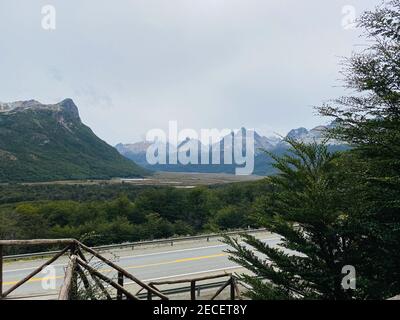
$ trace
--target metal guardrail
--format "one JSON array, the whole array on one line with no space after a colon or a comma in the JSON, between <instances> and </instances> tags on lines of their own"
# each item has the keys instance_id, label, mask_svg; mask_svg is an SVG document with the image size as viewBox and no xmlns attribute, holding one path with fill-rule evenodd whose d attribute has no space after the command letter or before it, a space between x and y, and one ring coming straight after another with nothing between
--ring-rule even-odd
<instances>
[{"instance_id":1,"label":"metal guardrail","mask_svg":"<svg viewBox=\"0 0 400 320\"><path fill-rule=\"evenodd\" d=\"M194 236L180 237L171 238L165 239L152 240L135 242L118 244L107 245L95 247L91 248L97 251L102 251L116 249L132 248L149 245L166 244L170 244L172 247L175 242L181 242L195 240L200 240L205 239L208 241L213 238L218 238L224 235L237 235L241 233L255 233L268 231L264 228L259 229L251 229L239 230L221 233L207 234ZM13 260L34 258L38 258L56 254L61 251L47 251L45 252L32 253L15 255L4 256L3 259L6 260Z\"/></svg>"}]
</instances>

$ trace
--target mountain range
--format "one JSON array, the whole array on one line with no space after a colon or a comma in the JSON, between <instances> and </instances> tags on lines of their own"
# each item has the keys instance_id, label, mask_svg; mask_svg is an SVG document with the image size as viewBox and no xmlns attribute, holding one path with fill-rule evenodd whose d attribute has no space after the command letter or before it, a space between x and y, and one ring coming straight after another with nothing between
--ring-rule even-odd
<instances>
[{"instance_id":1,"label":"mountain range","mask_svg":"<svg viewBox=\"0 0 400 320\"><path fill-rule=\"evenodd\" d=\"M115 177L137 177L147 173L144 169L122 156L111 146L96 136L90 128L83 124L80 118L78 108L70 98L55 104L43 104L34 100L5 103L0 103L0 182L27 182L57 180L84 179L107 179Z\"/></svg>"},{"instance_id":2,"label":"mountain range","mask_svg":"<svg viewBox=\"0 0 400 320\"><path fill-rule=\"evenodd\" d=\"M90 128L81 122L77 106L70 98L55 104L44 104L35 100L0 103L0 183L19 182L30 182L64 180L126 178L142 177L154 171L217 173L234 173L238 166L234 163L225 163L225 157L234 158L232 141L239 142L244 156L248 142L249 133L254 134L254 174L261 175L268 175L275 172L272 166L272 159L264 150L283 155L288 149L288 145L281 136L266 137L244 128L229 134L216 143L209 145L202 144L199 140L186 138L175 146L169 142L164 143L167 150L177 150L178 159L187 158L194 146L201 152L196 153L197 163L202 163L202 159L208 157L210 164L182 164L168 164L173 157L172 153L167 153L167 164L150 164L146 158L146 152L153 142L145 141L129 144L119 144L114 148L96 136ZM326 126L319 126L310 130L303 128L291 130L286 136L306 142L321 142L325 140L324 133L333 124ZM347 146L337 141L328 140L329 147L334 150L346 150ZM220 164L212 164L212 150L219 150ZM229 140L231 145L224 146Z\"/></svg>"},{"instance_id":3,"label":"mountain range","mask_svg":"<svg viewBox=\"0 0 400 320\"><path fill-rule=\"evenodd\" d=\"M284 138L290 138L307 143L318 142L316 143L326 142L326 138L325 132L335 124L332 123L326 126L319 126L309 130L303 127L291 130L286 137L273 136L269 137L263 136L254 131L243 128L230 134L232 140L226 140L227 136L223 138L218 142L212 145L204 145L198 140L187 138L179 143L177 147L173 146L172 150L177 150L177 154L187 154L192 147L197 145L197 150L204 150L198 154L198 163L201 163L201 159L202 153L206 153L206 156L211 154L212 150L219 147L220 153L221 164L182 164L178 162L177 164L169 164L169 159L171 155L167 153L167 164L151 164L147 161L146 156L147 149L154 144L153 142L145 141L129 144L121 144L116 145L116 149L124 156L142 166L148 169L158 171L183 172L218 173L235 173L236 164L224 164L224 157L226 154L233 153L233 146L232 142L235 137L242 137L243 141L241 145L242 149L242 154L246 155L245 142L250 133L254 135L254 161L255 163L254 174L261 175L266 175L273 174L275 171L272 165L272 159L265 151L280 155L288 151L289 146ZM346 150L348 146L338 141L332 139L327 141L329 149L333 151ZM171 143L164 142L166 149L170 150ZM226 148L224 144L227 141L231 142ZM209 163L212 163L210 155Z\"/></svg>"}]
</instances>

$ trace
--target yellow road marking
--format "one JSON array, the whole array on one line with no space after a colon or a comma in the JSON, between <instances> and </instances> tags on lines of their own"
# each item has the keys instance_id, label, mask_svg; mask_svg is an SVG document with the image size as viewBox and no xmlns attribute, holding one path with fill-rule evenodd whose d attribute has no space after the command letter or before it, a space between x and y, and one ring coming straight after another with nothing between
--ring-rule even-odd
<instances>
[{"instance_id":1,"label":"yellow road marking","mask_svg":"<svg viewBox=\"0 0 400 320\"><path fill-rule=\"evenodd\" d=\"M218 254L203 256L196 257L186 258L175 260L156 263L143 265L129 266L124 268L125 270L132 269L137 269L158 266L172 264L181 263L200 260L216 258L221 257L229 255L225 253L220 253L222 254ZM35 278L30 279L27 283L43 281L58 279L64 278L64 276L55 276L51 277ZM18 281L10 281L8 282L3 282L3 285L8 286L14 285L18 283ZM113 270L114 269L102 269L98 271L101 272L109 272Z\"/></svg>"}]
</instances>

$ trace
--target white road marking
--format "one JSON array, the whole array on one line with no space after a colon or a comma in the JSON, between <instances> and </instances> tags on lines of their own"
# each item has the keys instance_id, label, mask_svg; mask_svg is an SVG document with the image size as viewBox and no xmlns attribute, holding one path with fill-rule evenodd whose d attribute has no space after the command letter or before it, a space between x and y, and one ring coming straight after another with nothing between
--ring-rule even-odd
<instances>
[{"instance_id":1,"label":"white road marking","mask_svg":"<svg viewBox=\"0 0 400 320\"><path fill-rule=\"evenodd\" d=\"M235 269L243 268L242 266L236 265L234 266L216 269L201 271L189 273L182 274L169 276L162 277L149 279L141 280L144 282L148 282L161 280L173 278L180 277L195 275L205 273L219 272L220 271ZM135 282L133 282L128 282L125 284L131 284Z\"/></svg>"},{"instance_id":2,"label":"white road marking","mask_svg":"<svg viewBox=\"0 0 400 320\"><path fill-rule=\"evenodd\" d=\"M144 254L120 257L118 260L123 260L142 257L169 254L175 253L192 251L208 249L223 247L227 247L229 245L223 244L221 245L207 246L199 247L174 250ZM39 266L34 266L36 267L31 267L9 270L3 270L3 273L9 273L23 271L34 270ZM280 240L282 238L280 237L276 237L272 238L262 239L260 240L264 242ZM53 264L50 266L57 267L64 267L67 265L65 264ZM94 263L101 262L101 261L97 259L90 262Z\"/></svg>"}]
</instances>

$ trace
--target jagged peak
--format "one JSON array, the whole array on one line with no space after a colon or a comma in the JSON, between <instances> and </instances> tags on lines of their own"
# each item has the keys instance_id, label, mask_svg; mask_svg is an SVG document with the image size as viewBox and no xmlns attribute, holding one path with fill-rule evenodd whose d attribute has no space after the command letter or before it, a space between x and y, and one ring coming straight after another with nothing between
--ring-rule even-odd
<instances>
[{"instance_id":1,"label":"jagged peak","mask_svg":"<svg viewBox=\"0 0 400 320\"><path fill-rule=\"evenodd\" d=\"M60 105L63 109L63 110L68 112L77 118L79 118L79 111L76 105L72 99L70 98L65 99L57 104Z\"/></svg>"},{"instance_id":2,"label":"jagged peak","mask_svg":"<svg viewBox=\"0 0 400 320\"><path fill-rule=\"evenodd\" d=\"M309 134L308 133L309 131L305 128L303 127L299 127L301 128L293 129L287 134L287 138L297 138L303 135Z\"/></svg>"}]
</instances>

